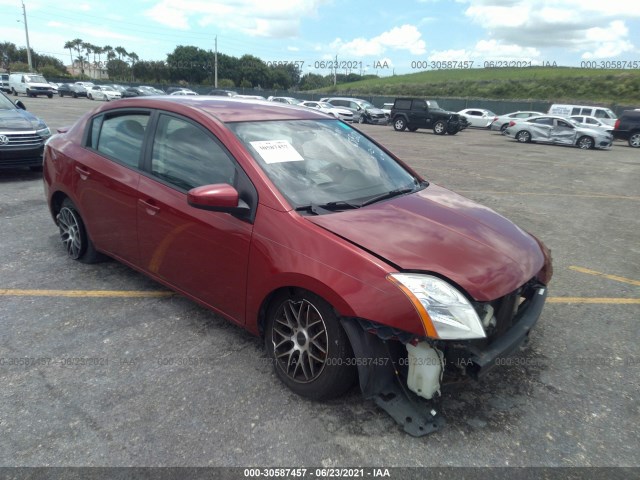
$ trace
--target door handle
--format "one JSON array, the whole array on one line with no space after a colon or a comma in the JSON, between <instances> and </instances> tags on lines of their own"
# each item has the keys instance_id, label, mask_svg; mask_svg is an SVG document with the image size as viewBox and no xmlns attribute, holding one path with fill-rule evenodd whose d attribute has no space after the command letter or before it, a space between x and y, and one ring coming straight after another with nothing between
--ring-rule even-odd
<instances>
[{"instance_id":1,"label":"door handle","mask_svg":"<svg viewBox=\"0 0 640 480\"><path fill-rule=\"evenodd\" d=\"M160 207L148 202L141 199L138 199L139 203L145 208L146 212L150 215L155 215L160 211Z\"/></svg>"},{"instance_id":2,"label":"door handle","mask_svg":"<svg viewBox=\"0 0 640 480\"><path fill-rule=\"evenodd\" d=\"M76 172L81 176L79 177L83 180L85 180L90 176L90 172L89 171L84 169L79 166L76 166L75 168Z\"/></svg>"}]
</instances>

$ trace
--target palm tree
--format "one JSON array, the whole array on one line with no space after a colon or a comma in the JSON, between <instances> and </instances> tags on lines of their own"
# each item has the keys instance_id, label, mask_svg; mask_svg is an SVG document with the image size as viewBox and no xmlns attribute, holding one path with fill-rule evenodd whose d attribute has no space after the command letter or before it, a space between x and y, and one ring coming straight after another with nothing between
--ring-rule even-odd
<instances>
[{"instance_id":1,"label":"palm tree","mask_svg":"<svg viewBox=\"0 0 640 480\"><path fill-rule=\"evenodd\" d=\"M71 64L71 68L73 68L73 58L72 49L74 48L74 44L73 41L68 41L64 44L64 48L67 49L69 49L70 55Z\"/></svg>"},{"instance_id":2,"label":"palm tree","mask_svg":"<svg viewBox=\"0 0 640 480\"><path fill-rule=\"evenodd\" d=\"M119 46L114 49L115 51L118 55L119 60L123 60L122 59L123 56L127 56L127 52L123 47Z\"/></svg>"},{"instance_id":3,"label":"palm tree","mask_svg":"<svg viewBox=\"0 0 640 480\"><path fill-rule=\"evenodd\" d=\"M107 63L115 58L116 55L115 55L113 47L109 45L107 45L103 47L102 48L103 53L106 53L107 57Z\"/></svg>"},{"instance_id":4,"label":"palm tree","mask_svg":"<svg viewBox=\"0 0 640 480\"><path fill-rule=\"evenodd\" d=\"M91 43L87 42L82 42L81 46L85 53L86 53L86 57L87 61L89 61L93 46Z\"/></svg>"},{"instance_id":5,"label":"palm tree","mask_svg":"<svg viewBox=\"0 0 640 480\"><path fill-rule=\"evenodd\" d=\"M135 64L139 59L138 55L134 52L128 52L127 55L129 58L131 62L131 80L133 83L134 79L134 74L133 69Z\"/></svg>"},{"instance_id":6,"label":"palm tree","mask_svg":"<svg viewBox=\"0 0 640 480\"><path fill-rule=\"evenodd\" d=\"M72 40L71 43L76 51L78 56L77 60L81 61L80 62L81 69L81 73L84 77L84 58L82 57L82 53L81 48L83 43L82 39L77 38L77 39Z\"/></svg>"},{"instance_id":7,"label":"palm tree","mask_svg":"<svg viewBox=\"0 0 640 480\"><path fill-rule=\"evenodd\" d=\"M94 65L95 63L95 54L99 55L98 56L98 62L97 66L100 68L102 68L101 54L105 53L104 52L104 47L94 46Z\"/></svg>"}]
</instances>

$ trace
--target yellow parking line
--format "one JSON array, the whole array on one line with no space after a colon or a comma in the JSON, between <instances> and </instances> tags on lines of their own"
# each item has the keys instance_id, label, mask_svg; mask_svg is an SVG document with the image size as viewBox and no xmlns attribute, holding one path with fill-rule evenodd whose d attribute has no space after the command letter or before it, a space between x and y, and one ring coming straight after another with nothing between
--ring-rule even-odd
<instances>
[{"instance_id":1,"label":"yellow parking line","mask_svg":"<svg viewBox=\"0 0 640 480\"><path fill-rule=\"evenodd\" d=\"M635 304L640 304L640 298L621 298L599 297L547 297L547 303L564 304L618 304L622 305Z\"/></svg>"},{"instance_id":2,"label":"yellow parking line","mask_svg":"<svg viewBox=\"0 0 640 480\"><path fill-rule=\"evenodd\" d=\"M624 277L615 275L611 275L596 271L581 267L575 266L570 266L569 269L575 271L591 275L598 276L611 280L629 284L637 286L640 286L640 281L634 280Z\"/></svg>"},{"instance_id":3,"label":"yellow parking line","mask_svg":"<svg viewBox=\"0 0 640 480\"><path fill-rule=\"evenodd\" d=\"M170 291L137 291L115 290L56 290L0 289L0 296L41 297L64 297L87 298L165 298L178 294ZM623 305L630 304L640 304L640 298L587 297L548 297L546 302L560 304L619 304Z\"/></svg>"},{"instance_id":4,"label":"yellow parking line","mask_svg":"<svg viewBox=\"0 0 640 480\"><path fill-rule=\"evenodd\" d=\"M112 290L37 290L15 289L0 289L0 296L30 296L53 297L90 297L113 298L149 298L168 297L176 294L170 291L134 291Z\"/></svg>"}]
</instances>

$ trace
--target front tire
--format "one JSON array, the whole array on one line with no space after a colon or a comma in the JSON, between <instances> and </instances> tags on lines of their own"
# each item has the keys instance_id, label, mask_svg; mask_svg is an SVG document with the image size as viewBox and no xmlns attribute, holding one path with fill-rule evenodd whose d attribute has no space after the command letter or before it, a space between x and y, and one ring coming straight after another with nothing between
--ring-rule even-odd
<instances>
[{"instance_id":1,"label":"front tire","mask_svg":"<svg viewBox=\"0 0 640 480\"><path fill-rule=\"evenodd\" d=\"M353 353L347 336L340 324L337 316L332 307L320 297L310 292L299 290L295 291L284 291L276 295L268 307L265 329L265 344L267 352L273 362L276 373L283 383L298 395L317 400L323 400L337 397L347 392L353 385L357 377L357 371L353 361Z\"/></svg>"},{"instance_id":2,"label":"front tire","mask_svg":"<svg viewBox=\"0 0 640 480\"><path fill-rule=\"evenodd\" d=\"M640 132L635 132L630 135L630 136L628 140L628 145L633 148L639 148L640 146Z\"/></svg>"},{"instance_id":3,"label":"front tire","mask_svg":"<svg viewBox=\"0 0 640 480\"><path fill-rule=\"evenodd\" d=\"M594 139L588 136L581 136L576 143L576 145L581 149L593 149L595 144Z\"/></svg>"},{"instance_id":4,"label":"front tire","mask_svg":"<svg viewBox=\"0 0 640 480\"><path fill-rule=\"evenodd\" d=\"M433 130L435 134L439 135L443 135L446 133L447 127L446 122L442 121L444 120L438 120L434 125Z\"/></svg>"},{"instance_id":5,"label":"front tire","mask_svg":"<svg viewBox=\"0 0 640 480\"><path fill-rule=\"evenodd\" d=\"M62 203L60 211L56 217L56 221L58 225L61 239L68 256L72 259L85 263L95 263L104 259L103 255L96 251L94 246L87 233L84 223L73 202L67 197Z\"/></svg>"},{"instance_id":6,"label":"front tire","mask_svg":"<svg viewBox=\"0 0 640 480\"><path fill-rule=\"evenodd\" d=\"M530 143L531 141L531 134L528 132L523 130L523 131L518 132L515 136L516 140L521 143Z\"/></svg>"},{"instance_id":7,"label":"front tire","mask_svg":"<svg viewBox=\"0 0 640 480\"><path fill-rule=\"evenodd\" d=\"M394 130L399 131L403 131L406 129L407 125L406 121L401 117L397 117L393 122L393 124Z\"/></svg>"},{"instance_id":8,"label":"front tire","mask_svg":"<svg viewBox=\"0 0 640 480\"><path fill-rule=\"evenodd\" d=\"M360 117L358 119L358 123L361 124L365 124L367 123L365 115L363 114L364 115L360 115Z\"/></svg>"},{"instance_id":9,"label":"front tire","mask_svg":"<svg viewBox=\"0 0 640 480\"><path fill-rule=\"evenodd\" d=\"M507 122L500 127L500 131L501 133L506 135L506 129L507 129L509 125Z\"/></svg>"}]
</instances>

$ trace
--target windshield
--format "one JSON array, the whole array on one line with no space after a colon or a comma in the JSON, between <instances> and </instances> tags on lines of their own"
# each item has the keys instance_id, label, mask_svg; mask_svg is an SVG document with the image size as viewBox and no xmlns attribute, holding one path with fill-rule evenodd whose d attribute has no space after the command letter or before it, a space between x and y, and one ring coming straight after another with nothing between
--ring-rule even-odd
<instances>
[{"instance_id":1,"label":"windshield","mask_svg":"<svg viewBox=\"0 0 640 480\"><path fill-rule=\"evenodd\" d=\"M25 75L25 80L30 83L48 83L43 76L39 75Z\"/></svg>"},{"instance_id":2,"label":"windshield","mask_svg":"<svg viewBox=\"0 0 640 480\"><path fill-rule=\"evenodd\" d=\"M0 93L0 109L5 110L13 110L17 108L15 104L8 98L2 93Z\"/></svg>"},{"instance_id":3,"label":"windshield","mask_svg":"<svg viewBox=\"0 0 640 480\"><path fill-rule=\"evenodd\" d=\"M360 102L357 103L362 107L366 109L376 108L375 106L368 102L364 101Z\"/></svg>"},{"instance_id":4,"label":"windshield","mask_svg":"<svg viewBox=\"0 0 640 480\"><path fill-rule=\"evenodd\" d=\"M374 143L351 127L337 120L291 120L287 121L247 122L227 124L249 150L256 161L295 209L344 202L354 209L378 197L383 200L390 193L404 194L419 188L421 183Z\"/></svg>"}]
</instances>

